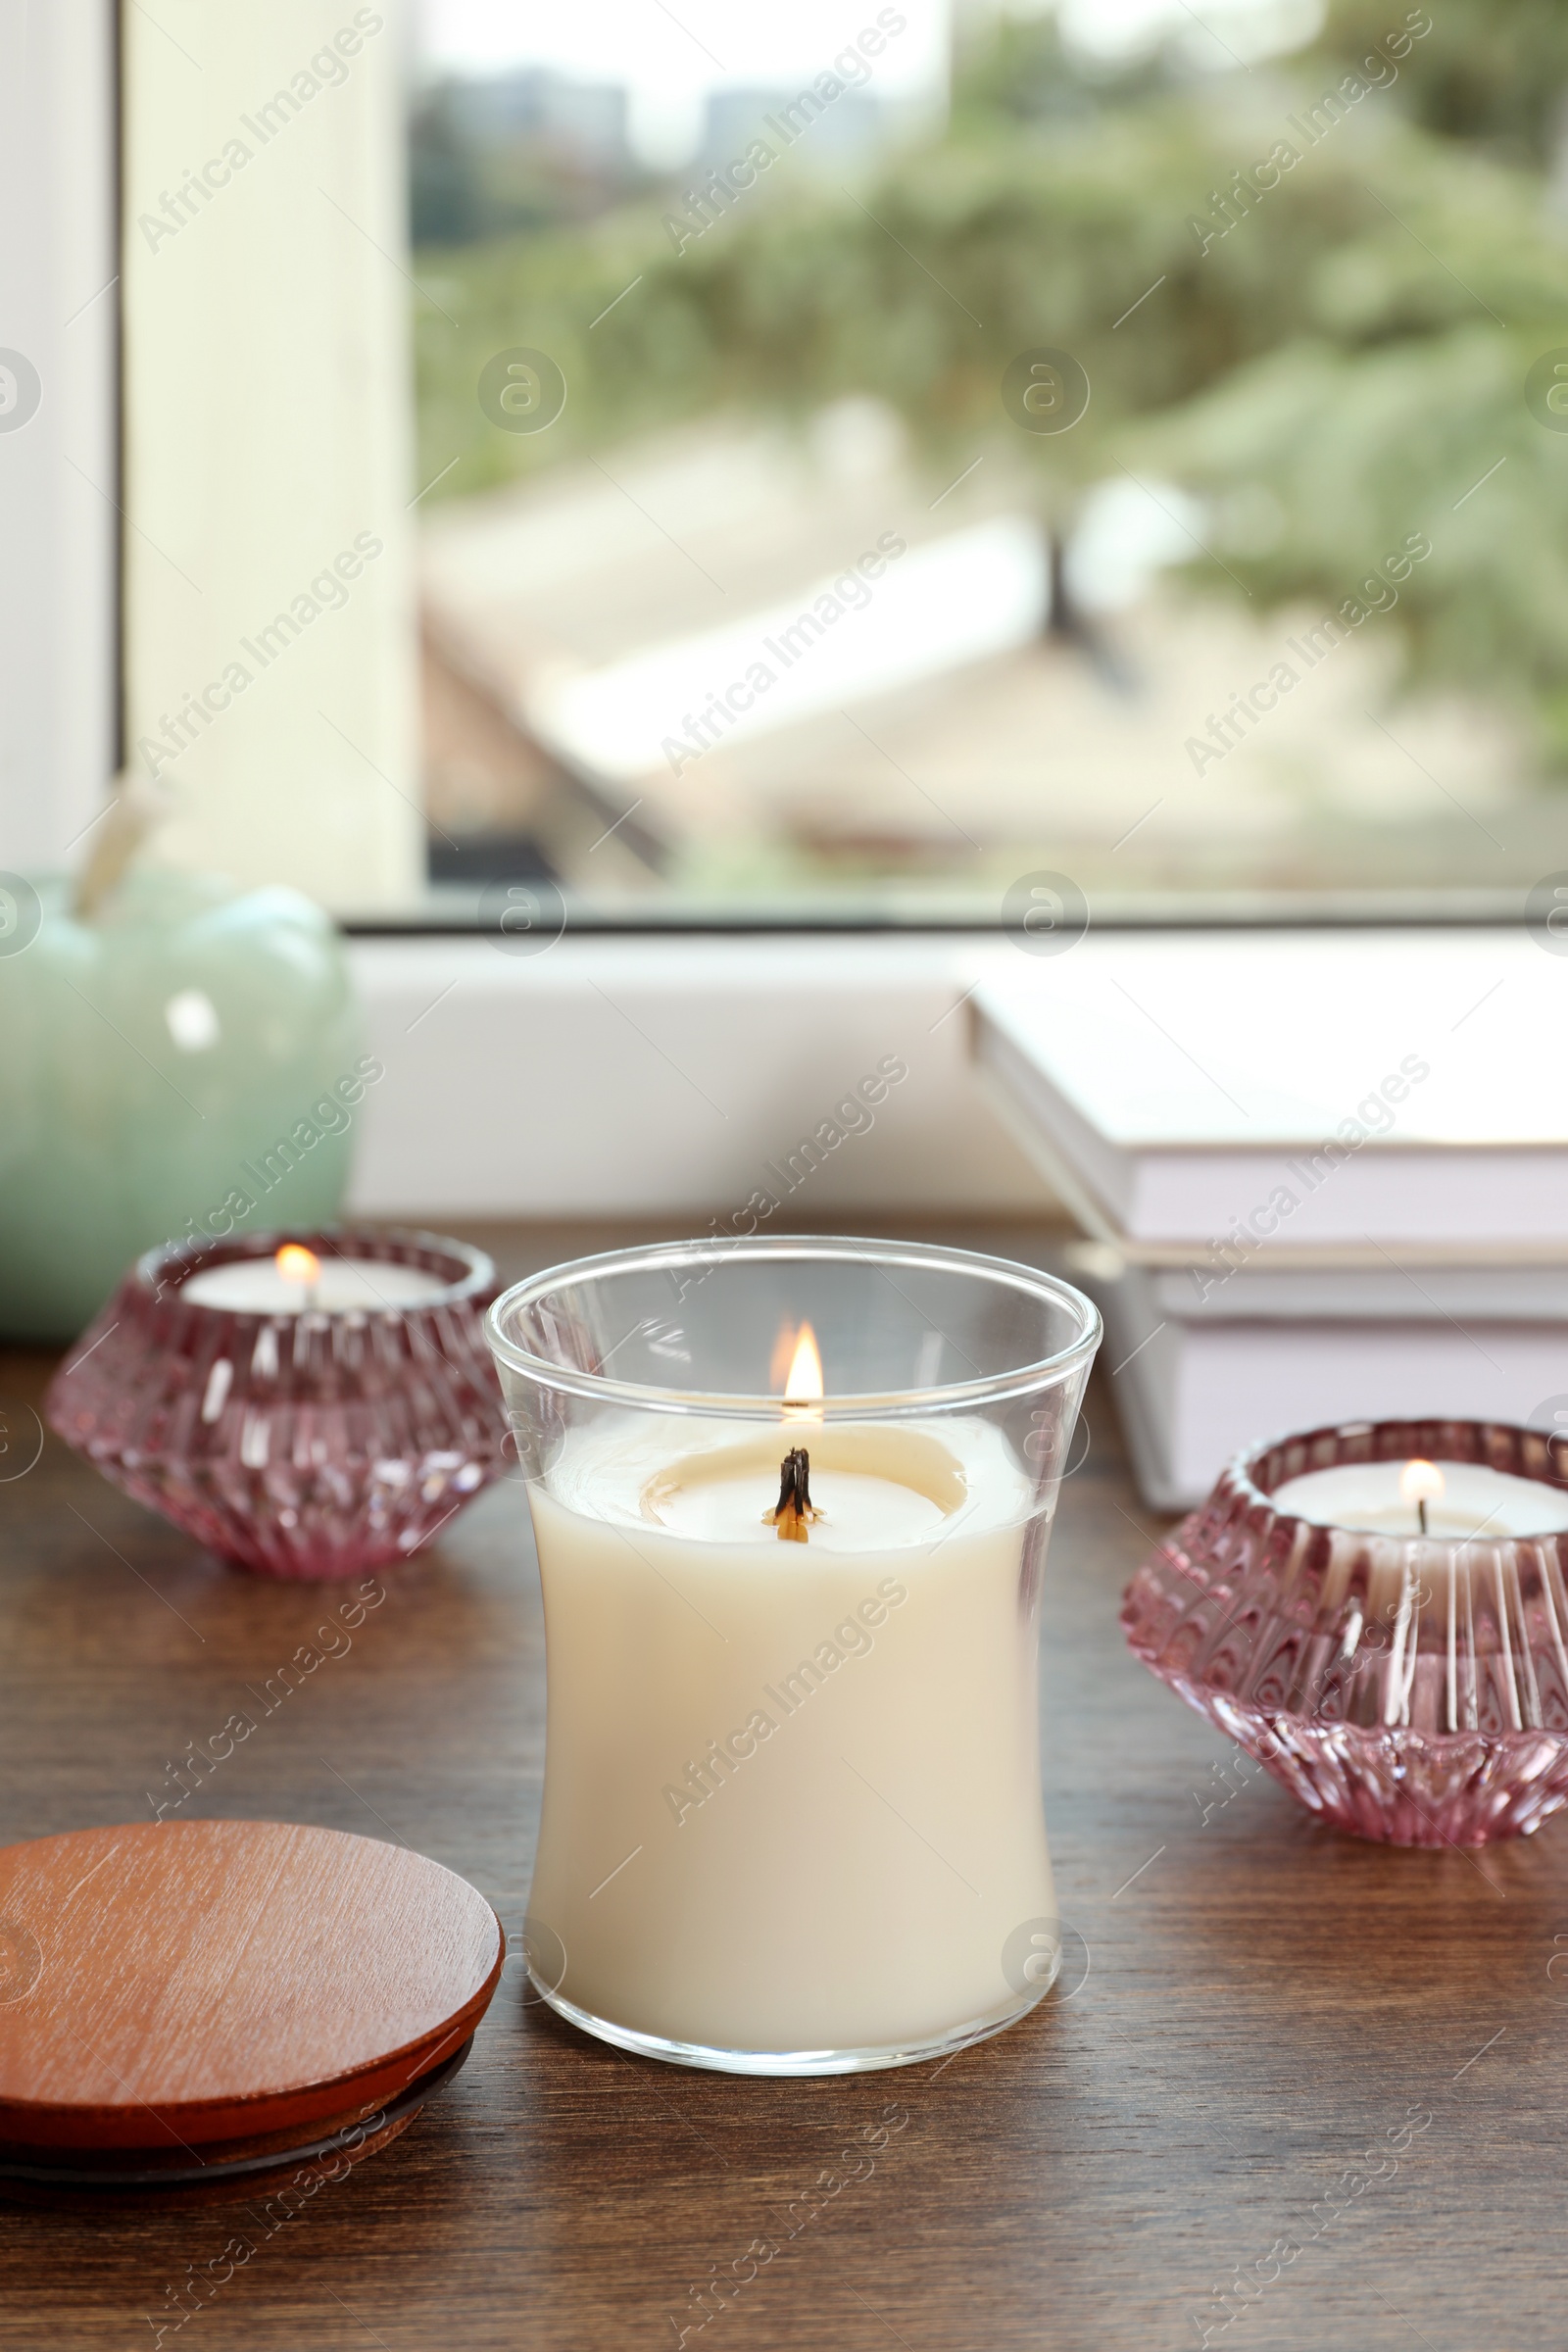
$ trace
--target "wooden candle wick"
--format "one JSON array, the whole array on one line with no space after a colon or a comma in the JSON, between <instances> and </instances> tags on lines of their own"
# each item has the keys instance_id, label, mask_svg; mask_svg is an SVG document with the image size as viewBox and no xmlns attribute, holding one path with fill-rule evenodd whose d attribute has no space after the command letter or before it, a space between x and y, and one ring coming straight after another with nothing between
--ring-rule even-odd
<instances>
[{"instance_id":1,"label":"wooden candle wick","mask_svg":"<svg viewBox=\"0 0 1568 2352\"><path fill-rule=\"evenodd\" d=\"M802 1543L808 1542L808 1523L816 1520L820 1515L810 1502L808 1487L809 1467L808 1453L805 1448L797 1447L787 1452L781 1464L781 1488L777 1507L764 1514L764 1519L775 1526L780 1540Z\"/></svg>"}]
</instances>

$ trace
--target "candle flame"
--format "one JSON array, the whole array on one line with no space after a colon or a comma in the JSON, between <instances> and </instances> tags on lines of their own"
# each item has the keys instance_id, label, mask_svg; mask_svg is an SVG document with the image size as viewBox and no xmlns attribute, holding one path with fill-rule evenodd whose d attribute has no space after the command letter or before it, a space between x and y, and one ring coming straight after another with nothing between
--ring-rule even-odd
<instances>
[{"instance_id":1,"label":"candle flame","mask_svg":"<svg viewBox=\"0 0 1568 2352\"><path fill-rule=\"evenodd\" d=\"M312 1250L302 1245L286 1244L277 1250L274 1261L277 1274L285 1282L312 1288L318 1282L321 1270L320 1261Z\"/></svg>"},{"instance_id":2,"label":"candle flame","mask_svg":"<svg viewBox=\"0 0 1568 2352\"><path fill-rule=\"evenodd\" d=\"M769 1370L769 1389L782 1395L790 1371L798 1338L798 1326L787 1316L779 1326L770 1355Z\"/></svg>"},{"instance_id":3,"label":"candle flame","mask_svg":"<svg viewBox=\"0 0 1568 2352\"><path fill-rule=\"evenodd\" d=\"M1407 1462L1400 1476L1399 1489L1401 1500L1409 1506L1442 1498L1446 1489L1443 1471L1433 1462L1420 1458L1414 1458Z\"/></svg>"},{"instance_id":4,"label":"candle flame","mask_svg":"<svg viewBox=\"0 0 1568 2352\"><path fill-rule=\"evenodd\" d=\"M803 1407L808 1412L820 1401L824 1393L823 1371L819 1351L811 1325L807 1321L799 1329L784 1385L785 1406Z\"/></svg>"}]
</instances>

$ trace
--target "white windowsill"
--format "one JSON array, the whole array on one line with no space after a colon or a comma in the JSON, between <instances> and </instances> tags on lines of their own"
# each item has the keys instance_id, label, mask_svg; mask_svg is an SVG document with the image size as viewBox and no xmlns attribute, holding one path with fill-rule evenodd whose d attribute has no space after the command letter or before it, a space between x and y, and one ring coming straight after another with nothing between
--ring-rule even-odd
<instances>
[{"instance_id":1,"label":"white windowsill","mask_svg":"<svg viewBox=\"0 0 1568 2352\"><path fill-rule=\"evenodd\" d=\"M540 955L514 957L482 938L358 939L348 947L373 1048L387 1074L366 1097L351 1207L369 1216L424 1218L691 1215L698 1229L741 1211L755 1189L887 1056L904 1061L908 1073L782 1202L772 1228L852 1208L1052 1216L1054 1200L986 1102L971 1065L964 996L986 970L1016 964L1016 952L990 937L563 939Z\"/></svg>"}]
</instances>

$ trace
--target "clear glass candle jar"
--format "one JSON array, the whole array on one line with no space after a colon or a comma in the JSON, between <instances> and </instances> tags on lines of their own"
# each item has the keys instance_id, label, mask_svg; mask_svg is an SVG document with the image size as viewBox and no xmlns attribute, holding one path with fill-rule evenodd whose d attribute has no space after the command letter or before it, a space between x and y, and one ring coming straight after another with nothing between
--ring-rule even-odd
<instances>
[{"instance_id":1,"label":"clear glass candle jar","mask_svg":"<svg viewBox=\"0 0 1568 2352\"><path fill-rule=\"evenodd\" d=\"M1060 1281L1003 1260L899 1243L773 1237L627 1250L548 1270L503 1295L486 1321L527 1481L544 1590L548 1660L548 1760L527 1942L534 1983L562 2014L610 2042L679 2063L756 2074L830 2074L912 2062L998 2031L1035 2004L1054 1978L1060 1950L1040 1782L1037 1646L1041 1573L1061 1473L1100 1327L1095 1307Z\"/></svg>"}]
</instances>

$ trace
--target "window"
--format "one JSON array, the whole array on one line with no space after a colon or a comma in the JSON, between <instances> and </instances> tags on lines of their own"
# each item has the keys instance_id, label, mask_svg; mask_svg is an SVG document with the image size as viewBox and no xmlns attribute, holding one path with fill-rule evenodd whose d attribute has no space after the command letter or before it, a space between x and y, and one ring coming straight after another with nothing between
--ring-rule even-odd
<instances>
[{"instance_id":1,"label":"window","mask_svg":"<svg viewBox=\"0 0 1568 2352\"><path fill-rule=\"evenodd\" d=\"M1085 0L1023 10L845 0L755 11L603 0L584 13L423 0L411 131L424 799L441 893L551 877L580 912L996 919L1046 871L1096 906L1147 912L1499 906L1568 860L1564 508L1568 501L1568 270L1558 96L1568 70L1568 24L1529 8L1295 0Z\"/></svg>"},{"instance_id":2,"label":"window","mask_svg":"<svg viewBox=\"0 0 1568 2352\"><path fill-rule=\"evenodd\" d=\"M90 818L111 734L104 690L114 530L122 537L123 752L170 796L172 855L308 888L344 913L472 912L486 889L553 885L580 922L996 921L1045 872L1108 915L1513 914L1568 864L1564 151L1565 19L1518 0L1429 9L1371 0L1065 0L1052 9L971 0L823 0L753 11L605 0L576 13L450 0L398 8L279 0L264 26L185 0L121 14L122 252L118 285L107 220L115 13L105 0L61 0L9 151L49 222L23 255L12 339L42 387L37 417L0 432L14 572L6 787L16 860L61 856Z\"/></svg>"}]
</instances>

